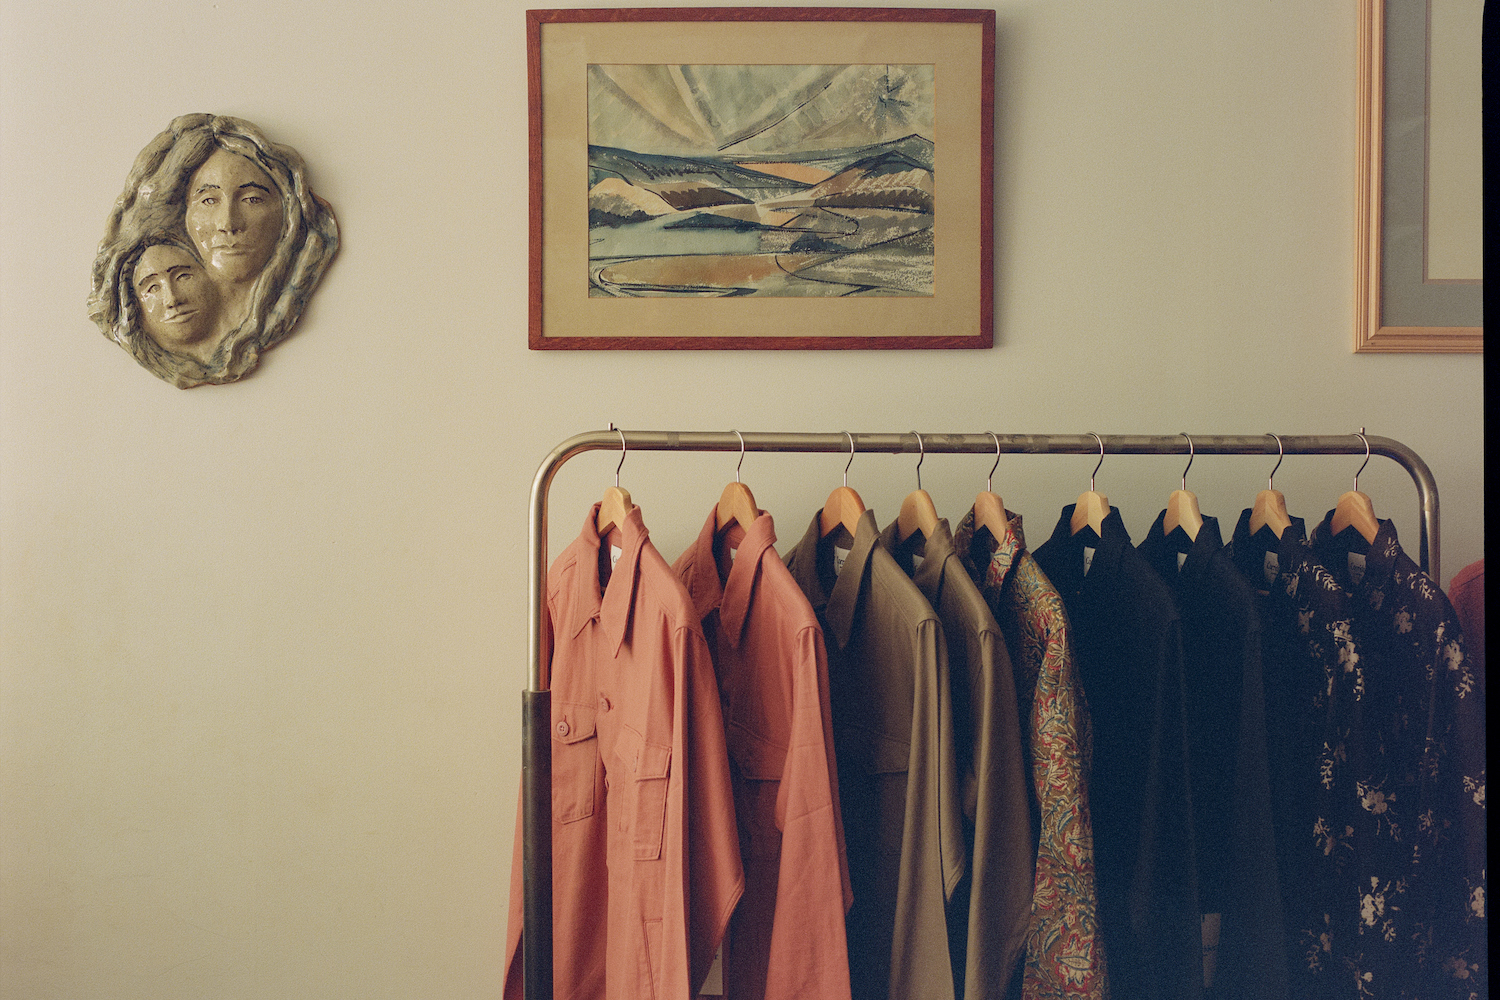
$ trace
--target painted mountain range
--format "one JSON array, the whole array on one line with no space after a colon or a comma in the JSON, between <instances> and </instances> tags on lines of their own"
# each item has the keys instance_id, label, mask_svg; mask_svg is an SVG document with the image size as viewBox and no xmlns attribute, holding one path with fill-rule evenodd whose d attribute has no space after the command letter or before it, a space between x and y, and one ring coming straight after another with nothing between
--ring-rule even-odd
<instances>
[{"instance_id":1,"label":"painted mountain range","mask_svg":"<svg viewBox=\"0 0 1500 1000\"><path fill-rule=\"evenodd\" d=\"M912 133L897 139L855 147L777 154L680 156L593 145L589 147L590 296L741 296L931 295L933 290L934 146L929 140Z\"/></svg>"}]
</instances>

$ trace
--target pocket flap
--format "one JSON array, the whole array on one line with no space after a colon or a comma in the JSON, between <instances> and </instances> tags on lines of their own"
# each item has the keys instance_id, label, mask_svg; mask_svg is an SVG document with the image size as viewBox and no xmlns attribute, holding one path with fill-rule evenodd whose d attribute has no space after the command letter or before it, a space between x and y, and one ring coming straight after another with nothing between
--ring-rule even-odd
<instances>
[{"instance_id":1,"label":"pocket flap","mask_svg":"<svg viewBox=\"0 0 1500 1000\"><path fill-rule=\"evenodd\" d=\"M630 726L623 726L613 752L634 774L637 779L664 778L669 774L671 748L649 743Z\"/></svg>"},{"instance_id":2,"label":"pocket flap","mask_svg":"<svg viewBox=\"0 0 1500 1000\"><path fill-rule=\"evenodd\" d=\"M780 780L783 776L787 751L758 736L736 723L732 723L725 729L729 756L744 777L754 780Z\"/></svg>"},{"instance_id":3,"label":"pocket flap","mask_svg":"<svg viewBox=\"0 0 1500 1000\"><path fill-rule=\"evenodd\" d=\"M566 703L556 703L553 710L552 731L553 739L564 744L573 744L595 736L596 730L596 711L595 707Z\"/></svg>"},{"instance_id":4,"label":"pocket flap","mask_svg":"<svg viewBox=\"0 0 1500 1000\"><path fill-rule=\"evenodd\" d=\"M846 726L838 739L839 766L853 769L855 773L872 774L903 773L909 769L910 744L883 735L860 726Z\"/></svg>"}]
</instances>

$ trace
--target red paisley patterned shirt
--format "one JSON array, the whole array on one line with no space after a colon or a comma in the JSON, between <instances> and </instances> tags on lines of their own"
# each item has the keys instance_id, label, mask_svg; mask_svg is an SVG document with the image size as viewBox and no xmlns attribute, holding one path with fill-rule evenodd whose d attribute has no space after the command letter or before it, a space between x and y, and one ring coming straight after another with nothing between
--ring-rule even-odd
<instances>
[{"instance_id":1,"label":"red paisley patterned shirt","mask_svg":"<svg viewBox=\"0 0 1500 1000\"><path fill-rule=\"evenodd\" d=\"M1088 712L1074 661L1062 599L1025 547L1021 517L1010 513L1006 538L995 540L986 529L977 536L972 510L954 532L954 547L984 595L1004 633L1016 677L1018 707L1026 721L1021 733L1033 776L1033 814L1037 842L1035 878L1022 988L1025 1000L1051 1000L1055 998L1103 1000L1109 996L1105 956L1097 919L1097 898L1087 782L1092 741Z\"/></svg>"}]
</instances>

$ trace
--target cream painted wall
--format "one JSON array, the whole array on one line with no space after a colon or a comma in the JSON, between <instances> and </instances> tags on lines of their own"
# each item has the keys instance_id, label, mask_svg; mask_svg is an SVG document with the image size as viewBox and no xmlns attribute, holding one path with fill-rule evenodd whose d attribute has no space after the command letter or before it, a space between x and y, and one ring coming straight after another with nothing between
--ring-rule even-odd
<instances>
[{"instance_id":1,"label":"cream painted wall","mask_svg":"<svg viewBox=\"0 0 1500 1000\"><path fill-rule=\"evenodd\" d=\"M1404 440L1428 459L1443 493L1443 581L1483 552L1480 357L1352 356L1355 3L1017 0L998 6L997 348L981 353L529 353L525 348L526 107L523 4L496 0L444 5L205 2L105 5L68 0L0 0L0 995L27 1000L114 998L490 997L498 995L519 753L519 691L525 680L525 509L531 474L556 441L612 421L633 428L1199 433L1371 431ZM93 249L134 154L176 114L203 110L245 116L301 151L343 226L344 246L296 333L242 384L177 391L101 338L83 312ZM637 454L623 474L669 560L687 543L733 469L732 459ZM743 475L793 542L840 473L829 456L748 457ZM1002 461L995 484L1039 539L1086 482L1091 460L1015 456ZM1139 539L1177 481L1180 459L1120 458L1105 462L1099 480ZM1227 527L1263 484L1269 461L1207 457L1196 462L1189 483ZM1292 457L1276 478L1294 512L1315 519L1348 487L1353 461ZM564 468L554 492L554 551L571 538L616 460L591 454ZM913 484L909 457L858 459L849 478L884 523ZM942 455L925 462L924 482L944 515L958 517L990 462ZM1360 483L1415 549L1415 491L1392 462L1375 460Z\"/></svg>"}]
</instances>

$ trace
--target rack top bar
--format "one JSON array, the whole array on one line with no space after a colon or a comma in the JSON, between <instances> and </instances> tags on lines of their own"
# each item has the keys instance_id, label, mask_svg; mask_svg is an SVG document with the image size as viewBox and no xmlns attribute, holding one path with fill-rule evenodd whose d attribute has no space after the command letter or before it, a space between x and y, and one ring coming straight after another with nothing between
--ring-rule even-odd
<instances>
[{"instance_id":1,"label":"rack top bar","mask_svg":"<svg viewBox=\"0 0 1500 1000\"><path fill-rule=\"evenodd\" d=\"M949 433L921 431L923 446L930 453L993 453L997 446L1002 453L1069 454L1097 453L1102 445L1106 454L1186 454L1187 445L1183 435L1130 435L1102 434L1097 442L1093 434L1027 434ZM807 433L743 431L743 445L746 451L802 453L849 452L851 436L855 453L916 453L919 449L915 432L850 432ZM714 452L740 450L741 438L734 432L625 430L626 450ZM1279 454L1276 439L1270 433L1249 435L1191 435L1195 451L1206 454ZM1366 447L1358 433L1342 435L1279 435L1285 454L1361 454ZM559 462L584 451L621 449L621 431L607 430L581 433L557 445L547 462ZM1425 463L1400 441L1375 435L1367 435L1371 453L1386 455L1405 465L1404 456L1425 469Z\"/></svg>"}]
</instances>

